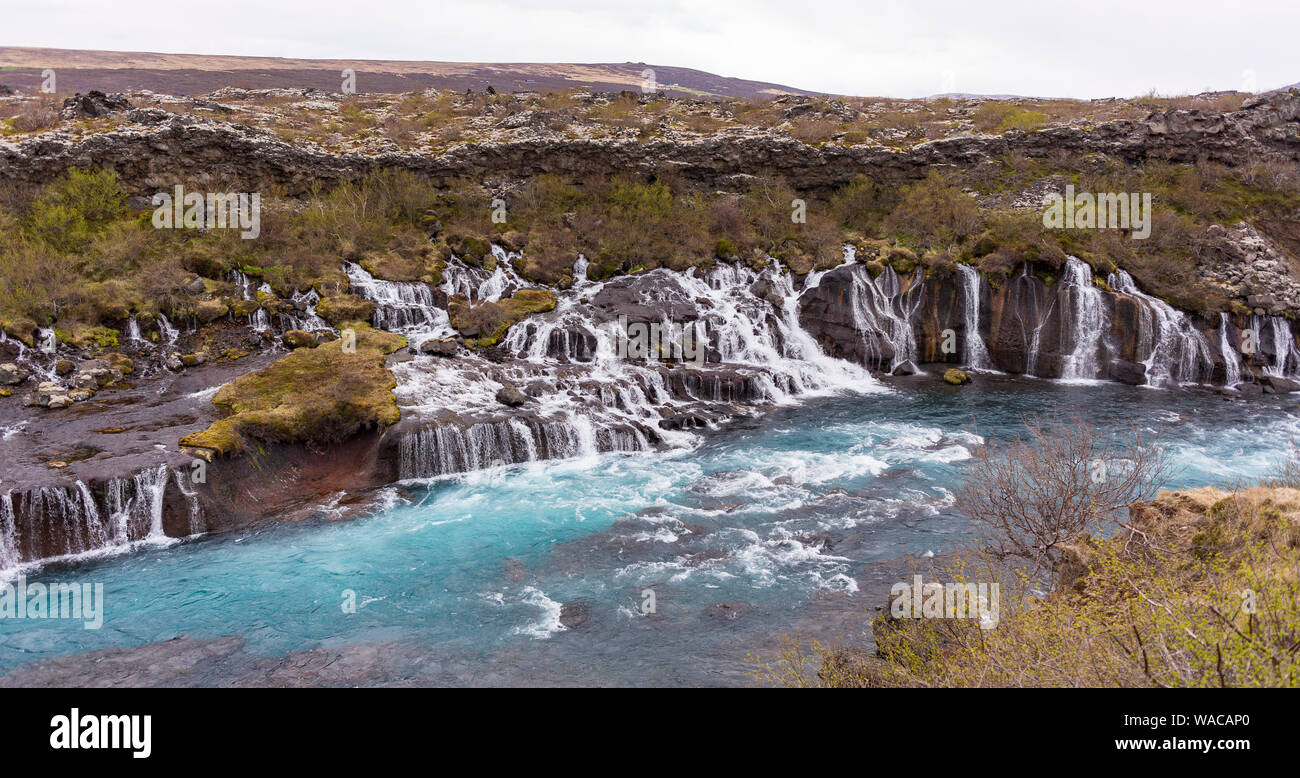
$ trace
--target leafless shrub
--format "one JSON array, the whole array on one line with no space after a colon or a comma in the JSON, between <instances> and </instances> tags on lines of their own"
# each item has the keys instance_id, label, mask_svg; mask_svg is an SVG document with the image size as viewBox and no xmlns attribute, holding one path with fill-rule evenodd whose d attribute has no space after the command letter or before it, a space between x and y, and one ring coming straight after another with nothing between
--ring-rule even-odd
<instances>
[{"instance_id":1,"label":"leafless shrub","mask_svg":"<svg viewBox=\"0 0 1300 778\"><path fill-rule=\"evenodd\" d=\"M1085 530L1099 530L1112 523L1125 527L1126 508L1134 502L1152 499L1170 475L1170 464L1165 450L1133 428L1121 436L1109 437L1080 417L1072 417L1061 423L1039 417L1026 419L1027 436L996 448L987 446L977 450L967 480L957 496L957 507L982 525L983 550L999 559L1022 559L1046 571L1053 568L1059 556L1059 546L1077 538Z\"/></svg>"},{"instance_id":2,"label":"leafless shrub","mask_svg":"<svg viewBox=\"0 0 1300 778\"><path fill-rule=\"evenodd\" d=\"M53 100L43 99L25 103L21 111L10 121L13 128L20 132L37 132L55 126L59 121L60 117L58 109Z\"/></svg>"}]
</instances>

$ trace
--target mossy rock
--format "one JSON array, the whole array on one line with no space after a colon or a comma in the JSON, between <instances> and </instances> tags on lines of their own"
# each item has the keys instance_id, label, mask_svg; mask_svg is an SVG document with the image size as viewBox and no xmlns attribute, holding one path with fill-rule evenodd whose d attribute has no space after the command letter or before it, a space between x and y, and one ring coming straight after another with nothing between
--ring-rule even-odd
<instances>
[{"instance_id":1,"label":"mossy rock","mask_svg":"<svg viewBox=\"0 0 1300 778\"><path fill-rule=\"evenodd\" d=\"M284 332L281 336L281 341L284 346L290 349L307 348L315 348L318 342L315 334L304 330L291 330Z\"/></svg>"},{"instance_id":2,"label":"mossy rock","mask_svg":"<svg viewBox=\"0 0 1300 778\"><path fill-rule=\"evenodd\" d=\"M409 282L419 280L424 271L423 264L420 260L391 251L383 253L372 253L362 257L358 264L374 277L384 280L398 282Z\"/></svg>"},{"instance_id":3,"label":"mossy rock","mask_svg":"<svg viewBox=\"0 0 1300 778\"><path fill-rule=\"evenodd\" d=\"M317 305L317 314L331 324L337 326L341 323L351 321L369 320L374 313L374 304L354 295L347 294L323 298Z\"/></svg>"},{"instance_id":4,"label":"mossy rock","mask_svg":"<svg viewBox=\"0 0 1300 778\"><path fill-rule=\"evenodd\" d=\"M20 318L18 319L0 321L0 327L7 335L20 341L29 347L33 347L38 330L36 323L29 319Z\"/></svg>"},{"instance_id":5,"label":"mossy rock","mask_svg":"<svg viewBox=\"0 0 1300 778\"><path fill-rule=\"evenodd\" d=\"M71 330L58 332L60 339L69 344L79 348L85 348L102 349L119 347L119 330L101 326L88 326L80 324L73 324Z\"/></svg>"},{"instance_id":6,"label":"mossy rock","mask_svg":"<svg viewBox=\"0 0 1300 778\"><path fill-rule=\"evenodd\" d=\"M195 314L200 321L204 323L208 323L229 313L230 308L224 300L220 299L200 301L195 307Z\"/></svg>"},{"instance_id":7,"label":"mossy rock","mask_svg":"<svg viewBox=\"0 0 1300 778\"><path fill-rule=\"evenodd\" d=\"M952 385L963 385L971 382L971 378L969 374L957 368L951 368L946 370L943 376L944 381Z\"/></svg>"},{"instance_id":8,"label":"mossy rock","mask_svg":"<svg viewBox=\"0 0 1300 778\"><path fill-rule=\"evenodd\" d=\"M134 372L134 361L122 354L114 352L104 354L103 358L107 360L112 368L117 370L124 375L130 374Z\"/></svg>"},{"instance_id":9,"label":"mossy rock","mask_svg":"<svg viewBox=\"0 0 1300 778\"><path fill-rule=\"evenodd\" d=\"M496 345L513 325L529 315L554 310L557 300L555 294L548 290L521 289L511 297L495 302L483 302L472 306L464 295L456 295L449 300L450 323L467 339L467 345L485 347Z\"/></svg>"},{"instance_id":10,"label":"mossy rock","mask_svg":"<svg viewBox=\"0 0 1300 778\"><path fill-rule=\"evenodd\" d=\"M407 345L404 337L372 328L362 322L348 322L345 329L355 333L354 349L344 350L345 340L337 340L312 349L298 349L264 369L238 378L218 391L212 403L230 414L205 430L182 437L180 445L210 456L227 456L248 450L254 441L272 443L328 444L346 439L363 429L389 427L401 417L393 393L397 381L385 365L387 355Z\"/></svg>"},{"instance_id":11,"label":"mossy rock","mask_svg":"<svg viewBox=\"0 0 1300 778\"><path fill-rule=\"evenodd\" d=\"M72 374L76 368L75 363L70 360L64 359L60 359L55 362L54 371L58 376L67 376Z\"/></svg>"},{"instance_id":12,"label":"mossy rock","mask_svg":"<svg viewBox=\"0 0 1300 778\"><path fill-rule=\"evenodd\" d=\"M919 260L916 254L909 249L902 247L891 247L887 252L884 258L884 262L893 268L897 274L902 275L913 273L918 265Z\"/></svg>"},{"instance_id":13,"label":"mossy rock","mask_svg":"<svg viewBox=\"0 0 1300 778\"><path fill-rule=\"evenodd\" d=\"M252 315L261 307L257 301L249 300L236 300L231 302L230 307L231 314L239 318L246 318Z\"/></svg>"},{"instance_id":14,"label":"mossy rock","mask_svg":"<svg viewBox=\"0 0 1300 778\"><path fill-rule=\"evenodd\" d=\"M490 270L495 268L495 260L491 252L490 242L486 239L476 236L461 236L449 242L450 247L456 256L467 264L479 266ZM489 263L493 267L488 267Z\"/></svg>"}]
</instances>

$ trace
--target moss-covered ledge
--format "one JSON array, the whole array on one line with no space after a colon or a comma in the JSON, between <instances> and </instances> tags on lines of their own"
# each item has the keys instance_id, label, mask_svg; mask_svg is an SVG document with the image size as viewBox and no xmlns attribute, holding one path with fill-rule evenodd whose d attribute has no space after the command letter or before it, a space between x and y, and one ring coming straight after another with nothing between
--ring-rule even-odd
<instances>
[{"instance_id":1,"label":"moss-covered ledge","mask_svg":"<svg viewBox=\"0 0 1300 778\"><path fill-rule=\"evenodd\" d=\"M401 416L393 393L397 381L385 365L387 355L407 345L404 337L372 328L363 322L350 322L346 326L356 333L355 351L344 352L342 339L311 349L298 349L260 371L244 375L219 390L211 402L229 414L204 430L181 438L181 449L210 461L216 457L259 450L261 443L292 443L322 445L343 440L363 429L395 425Z\"/></svg>"},{"instance_id":2,"label":"moss-covered ledge","mask_svg":"<svg viewBox=\"0 0 1300 778\"><path fill-rule=\"evenodd\" d=\"M465 337L467 346L476 347L486 347L495 346L512 326L530 315L553 310L557 303L556 295L551 290L520 289L510 297L494 302L489 301L471 304L464 294L459 294L450 298L448 305L451 324Z\"/></svg>"}]
</instances>

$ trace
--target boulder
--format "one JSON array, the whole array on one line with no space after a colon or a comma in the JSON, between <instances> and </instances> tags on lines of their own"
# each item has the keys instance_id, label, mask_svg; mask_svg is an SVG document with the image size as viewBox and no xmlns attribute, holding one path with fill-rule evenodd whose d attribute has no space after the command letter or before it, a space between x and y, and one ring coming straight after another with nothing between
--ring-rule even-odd
<instances>
[{"instance_id":1,"label":"boulder","mask_svg":"<svg viewBox=\"0 0 1300 778\"><path fill-rule=\"evenodd\" d=\"M59 384L52 382L42 382L35 390L24 398L23 406L30 407L63 408L73 403L67 396L68 390Z\"/></svg>"},{"instance_id":2,"label":"boulder","mask_svg":"<svg viewBox=\"0 0 1300 778\"><path fill-rule=\"evenodd\" d=\"M420 344L419 348L419 352L426 355L449 357L455 356L458 349L458 345L454 338L442 338L440 339L429 339Z\"/></svg>"},{"instance_id":3,"label":"boulder","mask_svg":"<svg viewBox=\"0 0 1300 778\"><path fill-rule=\"evenodd\" d=\"M910 360L906 360L894 368L890 374L894 376L911 376L917 374L918 372L917 366Z\"/></svg>"},{"instance_id":4,"label":"boulder","mask_svg":"<svg viewBox=\"0 0 1300 778\"><path fill-rule=\"evenodd\" d=\"M1300 391L1300 382L1289 378L1265 374L1260 379L1262 384L1273 392L1279 394Z\"/></svg>"},{"instance_id":5,"label":"boulder","mask_svg":"<svg viewBox=\"0 0 1300 778\"><path fill-rule=\"evenodd\" d=\"M85 94L79 93L64 100L61 115L63 119L92 118L106 116L117 111L130 111L132 107L128 100L120 93L106 94L101 91L93 90Z\"/></svg>"},{"instance_id":6,"label":"boulder","mask_svg":"<svg viewBox=\"0 0 1300 778\"><path fill-rule=\"evenodd\" d=\"M953 385L963 385L971 382L971 378L969 374L959 369L951 368L944 372L943 378L946 383Z\"/></svg>"},{"instance_id":7,"label":"boulder","mask_svg":"<svg viewBox=\"0 0 1300 778\"><path fill-rule=\"evenodd\" d=\"M529 401L528 397L516 388L511 386L504 386L496 394L497 401L510 407L518 407Z\"/></svg>"},{"instance_id":8,"label":"boulder","mask_svg":"<svg viewBox=\"0 0 1300 778\"><path fill-rule=\"evenodd\" d=\"M64 359L60 359L55 362L54 372L61 377L65 377L73 373L76 368L75 363L70 360Z\"/></svg>"},{"instance_id":9,"label":"boulder","mask_svg":"<svg viewBox=\"0 0 1300 778\"><path fill-rule=\"evenodd\" d=\"M215 300L207 300L199 302L195 310L196 315L199 320L204 323L208 323L222 316L225 316L230 310L226 303L219 299Z\"/></svg>"},{"instance_id":10,"label":"boulder","mask_svg":"<svg viewBox=\"0 0 1300 778\"><path fill-rule=\"evenodd\" d=\"M19 384L26 380L27 376L26 372L13 363L0 364L0 385L14 386Z\"/></svg>"},{"instance_id":11,"label":"boulder","mask_svg":"<svg viewBox=\"0 0 1300 778\"><path fill-rule=\"evenodd\" d=\"M1109 376L1113 381L1135 386L1147 384L1146 365L1126 360L1113 360L1109 366Z\"/></svg>"},{"instance_id":12,"label":"boulder","mask_svg":"<svg viewBox=\"0 0 1300 778\"><path fill-rule=\"evenodd\" d=\"M315 334L304 330L288 330L281 335L281 341L284 346L290 349L307 348L313 348L317 346L318 342Z\"/></svg>"},{"instance_id":13,"label":"boulder","mask_svg":"<svg viewBox=\"0 0 1300 778\"><path fill-rule=\"evenodd\" d=\"M738 601L715 603L706 609L706 615L710 618L721 621L728 622L737 620L749 610L749 604Z\"/></svg>"},{"instance_id":14,"label":"boulder","mask_svg":"<svg viewBox=\"0 0 1300 778\"><path fill-rule=\"evenodd\" d=\"M349 321L369 321L374 312L374 304L357 296L345 294L323 298L317 305L317 314L334 326Z\"/></svg>"},{"instance_id":15,"label":"boulder","mask_svg":"<svg viewBox=\"0 0 1300 778\"><path fill-rule=\"evenodd\" d=\"M560 611L559 620L564 627L571 630L583 627L590 621L591 613L591 604L582 600L563 604Z\"/></svg>"}]
</instances>

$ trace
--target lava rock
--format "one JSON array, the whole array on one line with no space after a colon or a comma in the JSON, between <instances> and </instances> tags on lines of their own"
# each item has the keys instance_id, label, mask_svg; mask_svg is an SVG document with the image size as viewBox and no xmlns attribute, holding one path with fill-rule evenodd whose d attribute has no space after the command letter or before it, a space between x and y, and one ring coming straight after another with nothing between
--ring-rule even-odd
<instances>
[{"instance_id":1,"label":"lava rock","mask_svg":"<svg viewBox=\"0 0 1300 778\"><path fill-rule=\"evenodd\" d=\"M560 624L571 630L578 629L586 625L591 619L591 604L584 601L576 601L562 604L559 617Z\"/></svg>"},{"instance_id":2,"label":"lava rock","mask_svg":"<svg viewBox=\"0 0 1300 778\"><path fill-rule=\"evenodd\" d=\"M750 606L746 603L738 601L717 603L709 607L706 611L706 615L710 618L717 620L729 622L737 620L741 617L748 611Z\"/></svg>"},{"instance_id":3,"label":"lava rock","mask_svg":"<svg viewBox=\"0 0 1300 778\"><path fill-rule=\"evenodd\" d=\"M433 339L427 340L420 344L419 348L419 352L426 355L449 357L455 356L459 347L454 338L443 338L441 339Z\"/></svg>"},{"instance_id":4,"label":"lava rock","mask_svg":"<svg viewBox=\"0 0 1300 778\"><path fill-rule=\"evenodd\" d=\"M92 118L106 116L116 111L129 111L133 107L121 93L107 94L97 90L93 90L85 94L78 93L72 97L65 99L61 113L63 119Z\"/></svg>"},{"instance_id":5,"label":"lava rock","mask_svg":"<svg viewBox=\"0 0 1300 778\"><path fill-rule=\"evenodd\" d=\"M1287 393L1300 391L1300 383L1292 379L1266 374L1261 377L1261 382L1266 387L1276 393Z\"/></svg>"},{"instance_id":6,"label":"lava rock","mask_svg":"<svg viewBox=\"0 0 1300 778\"><path fill-rule=\"evenodd\" d=\"M1147 383L1146 365L1125 360L1114 360L1109 367L1109 375L1112 380L1134 386L1143 385Z\"/></svg>"},{"instance_id":7,"label":"lava rock","mask_svg":"<svg viewBox=\"0 0 1300 778\"><path fill-rule=\"evenodd\" d=\"M507 386L501 388L496 394L497 401L510 407L519 407L530 400L527 396L514 387Z\"/></svg>"}]
</instances>

